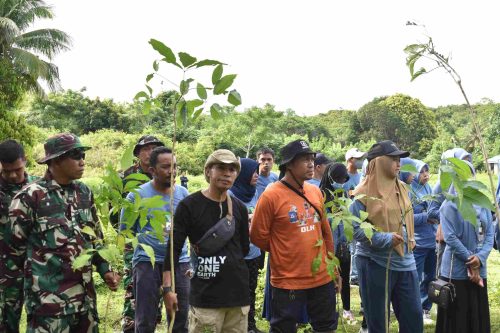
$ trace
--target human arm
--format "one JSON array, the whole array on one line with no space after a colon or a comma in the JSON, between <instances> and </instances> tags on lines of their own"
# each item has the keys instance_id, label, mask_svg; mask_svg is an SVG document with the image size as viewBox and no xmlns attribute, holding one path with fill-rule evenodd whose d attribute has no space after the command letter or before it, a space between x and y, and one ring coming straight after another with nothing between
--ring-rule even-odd
<instances>
[{"instance_id":1,"label":"human arm","mask_svg":"<svg viewBox=\"0 0 500 333\"><path fill-rule=\"evenodd\" d=\"M357 222L353 222L354 234L354 239L359 242L364 243L368 243L371 247L375 248L386 249L393 247L393 243L394 233L384 232L373 230L373 234L371 240L367 238L364 231ZM359 200L355 200L349 208L350 212L356 217L360 218L360 212L366 210L366 208ZM400 237L402 236L395 234Z\"/></svg>"},{"instance_id":2,"label":"human arm","mask_svg":"<svg viewBox=\"0 0 500 333\"><path fill-rule=\"evenodd\" d=\"M243 256L249 255L248 254L250 250L249 229L249 216L247 208L242 205L240 205L241 209L240 208L241 213L240 234L240 240Z\"/></svg>"},{"instance_id":3,"label":"human arm","mask_svg":"<svg viewBox=\"0 0 500 333\"><path fill-rule=\"evenodd\" d=\"M485 219L485 220L484 240L482 247L480 248L478 252L473 255L477 256L482 266L486 266L487 259L493 247L494 237L494 229L492 221L491 214L488 210L482 208L481 217Z\"/></svg>"},{"instance_id":4,"label":"human arm","mask_svg":"<svg viewBox=\"0 0 500 333\"><path fill-rule=\"evenodd\" d=\"M251 242L259 248L265 251L269 252L270 246L270 236L272 220L273 215L272 204L266 192L264 192L261 197L257 203L252 220L252 223L250 229L250 238Z\"/></svg>"},{"instance_id":5,"label":"human arm","mask_svg":"<svg viewBox=\"0 0 500 333\"><path fill-rule=\"evenodd\" d=\"M449 202L444 202L440 209L440 222L445 242L451 249L454 256L458 258L465 263L472 254L472 252L468 250L457 236L458 232L458 228L463 227L466 222L458 213L457 209L454 205Z\"/></svg>"}]
</instances>

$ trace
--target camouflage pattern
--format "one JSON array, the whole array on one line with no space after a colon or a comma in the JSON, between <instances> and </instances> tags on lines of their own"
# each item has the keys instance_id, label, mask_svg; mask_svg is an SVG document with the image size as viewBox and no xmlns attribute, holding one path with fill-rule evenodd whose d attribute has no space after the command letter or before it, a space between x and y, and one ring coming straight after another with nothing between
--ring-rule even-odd
<instances>
[{"instance_id":1,"label":"camouflage pattern","mask_svg":"<svg viewBox=\"0 0 500 333\"><path fill-rule=\"evenodd\" d=\"M50 160L55 158L73 149L79 148L85 150L90 149L90 147L82 145L81 141L76 135L69 133L62 133L48 138L44 145L45 157L39 160L38 159L38 163L43 164Z\"/></svg>"},{"instance_id":2,"label":"camouflage pattern","mask_svg":"<svg viewBox=\"0 0 500 333\"><path fill-rule=\"evenodd\" d=\"M0 268L0 272L9 272L8 278L0 275L0 332L18 332L20 319L22 311L23 299L23 269L11 265L9 270L8 267ZM9 222L8 215L9 211L9 207L14 196L26 185L40 178L25 174L25 179L23 183L19 184L12 184L8 183L0 176L0 241L9 237L9 233L5 232ZM0 260L0 265L13 264L4 260ZM8 253L8 249L4 247L0 253ZM0 242L0 246L4 246L5 242Z\"/></svg>"},{"instance_id":3,"label":"camouflage pattern","mask_svg":"<svg viewBox=\"0 0 500 333\"><path fill-rule=\"evenodd\" d=\"M28 318L27 329L28 333L81 333L95 333L99 332L98 327L98 323L90 312L84 312L63 316L55 317L31 316Z\"/></svg>"},{"instance_id":4,"label":"camouflage pattern","mask_svg":"<svg viewBox=\"0 0 500 333\"><path fill-rule=\"evenodd\" d=\"M132 262L134 250L131 244L126 244L124 251L124 269L123 282L125 291L124 300L124 305L122 313L122 329L124 333L134 332L135 330L134 320L135 314L135 299L133 291L133 271ZM125 170L123 173L122 179L125 185L125 179L129 174L139 173L147 175L151 179L153 176L142 169L139 163L138 163ZM124 193L124 198L129 193Z\"/></svg>"},{"instance_id":5,"label":"camouflage pattern","mask_svg":"<svg viewBox=\"0 0 500 333\"><path fill-rule=\"evenodd\" d=\"M61 186L47 173L43 178L25 187L14 197L9 210L9 222L8 229L11 233L9 241L3 244L10 250L2 254L13 267L24 267L24 290L26 313L32 318L40 316L51 317L64 316L87 312L97 320L96 294L92 276L92 263L96 266L101 276L110 271L109 266L100 256L96 255L81 269L74 271L71 264L85 249L97 249L101 248L102 233L97 216L92 193L86 185L76 181L66 186ZM85 226L92 229L96 237L82 231Z\"/></svg>"}]
</instances>

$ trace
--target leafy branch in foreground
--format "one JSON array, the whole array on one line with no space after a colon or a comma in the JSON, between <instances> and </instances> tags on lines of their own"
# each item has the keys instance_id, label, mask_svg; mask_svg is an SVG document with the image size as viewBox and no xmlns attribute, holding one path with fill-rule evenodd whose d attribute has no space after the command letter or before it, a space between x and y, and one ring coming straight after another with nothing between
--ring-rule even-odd
<instances>
[{"instance_id":1,"label":"leafy branch in foreground","mask_svg":"<svg viewBox=\"0 0 500 333\"><path fill-rule=\"evenodd\" d=\"M422 75L433 71L440 68L446 71L457 85L467 105L475 136L479 143L483 157L485 165L488 166L488 155L480 127L477 121L477 117L476 112L470 103L462 84L462 80L460 76L453 66L449 62L450 58L437 51L432 38L428 37L427 43L410 44L403 49L407 53L406 64L410 71L411 81ZM447 185L452 183L457 193L455 202L461 214L468 220L474 224L477 222L475 216L472 218L472 204L476 204L486 208L491 209L491 202L488 198L489 205L480 194L478 187L473 185L465 187L463 182L472 176L466 163L461 164L457 161L450 159L452 165L453 171L446 167L447 172L442 173L441 177ZM496 212L496 216L500 216L500 211L497 200L495 200L495 190L492 172L489 167L487 170L492 198L494 203L494 209ZM425 58L435 66L428 71L424 66L415 71L415 64ZM406 25L419 26L412 22L408 22ZM443 184L441 180L442 189L448 189ZM467 179L463 178L468 175ZM468 174L465 173L468 169Z\"/></svg>"}]
</instances>

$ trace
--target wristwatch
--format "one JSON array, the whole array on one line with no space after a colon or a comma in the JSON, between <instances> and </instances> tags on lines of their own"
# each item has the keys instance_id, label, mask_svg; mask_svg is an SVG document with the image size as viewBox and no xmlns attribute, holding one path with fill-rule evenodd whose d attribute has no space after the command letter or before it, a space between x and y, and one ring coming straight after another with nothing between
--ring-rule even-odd
<instances>
[{"instance_id":1,"label":"wristwatch","mask_svg":"<svg viewBox=\"0 0 500 333\"><path fill-rule=\"evenodd\" d=\"M170 292L172 292L172 290L171 286L162 286L161 289L163 295L165 295Z\"/></svg>"}]
</instances>

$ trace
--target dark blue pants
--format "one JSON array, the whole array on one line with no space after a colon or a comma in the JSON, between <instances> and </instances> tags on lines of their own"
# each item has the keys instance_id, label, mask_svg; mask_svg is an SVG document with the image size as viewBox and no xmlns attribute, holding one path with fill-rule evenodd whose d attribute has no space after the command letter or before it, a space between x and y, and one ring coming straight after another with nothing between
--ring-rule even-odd
<instances>
[{"instance_id":1,"label":"dark blue pants","mask_svg":"<svg viewBox=\"0 0 500 333\"><path fill-rule=\"evenodd\" d=\"M404 272L389 270L388 279L388 299L392 303L395 314L399 324L399 333L419 333L423 332L423 322L422 311L419 288L419 281L416 270ZM359 280L362 300L369 331L371 333L386 333L385 325L386 321L385 318L390 315L390 309L385 307L386 285L386 268L378 264L366 257L358 256L357 259Z\"/></svg>"},{"instance_id":2,"label":"dark blue pants","mask_svg":"<svg viewBox=\"0 0 500 333\"><path fill-rule=\"evenodd\" d=\"M162 300L160 289L162 283L163 263L155 263L154 269L150 262L139 262L134 266L133 271L134 292L136 305L135 316L135 333L154 333L156 326L158 309L159 305ZM187 321L189 306L189 300L190 278L184 274L190 267L189 263L181 263L175 271L176 291L178 299L179 310L176 315L173 332L180 333L187 333Z\"/></svg>"},{"instance_id":3,"label":"dark blue pants","mask_svg":"<svg viewBox=\"0 0 500 333\"><path fill-rule=\"evenodd\" d=\"M417 273L420 280L420 287L421 301L423 310L431 310L432 302L428 298L428 290L430 282L434 280L436 276L436 248L422 248L416 247L413 252L417 268Z\"/></svg>"},{"instance_id":4,"label":"dark blue pants","mask_svg":"<svg viewBox=\"0 0 500 333\"><path fill-rule=\"evenodd\" d=\"M297 319L303 310L304 306L307 308L307 312L310 319L310 324L315 332L333 332L337 327L338 315L336 312L336 307L335 288L333 282L330 282L325 285L313 288L300 290L289 290L272 287L272 303L270 324L271 328L270 333L296 333L296 329Z\"/></svg>"}]
</instances>

